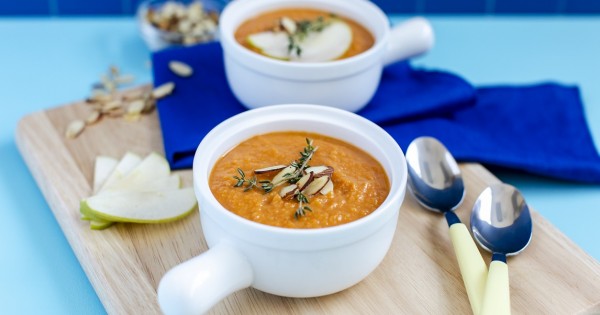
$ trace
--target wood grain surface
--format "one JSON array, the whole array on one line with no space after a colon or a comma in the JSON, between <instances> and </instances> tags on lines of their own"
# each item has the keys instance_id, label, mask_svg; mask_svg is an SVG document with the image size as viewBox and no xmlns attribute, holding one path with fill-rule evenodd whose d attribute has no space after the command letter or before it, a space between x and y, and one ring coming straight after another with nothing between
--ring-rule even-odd
<instances>
[{"instance_id":1,"label":"wood grain surface","mask_svg":"<svg viewBox=\"0 0 600 315\"><path fill-rule=\"evenodd\" d=\"M64 139L65 128L71 120L85 118L90 110L82 101L28 115L20 121L17 131L17 143L21 153L88 277L109 314L160 314L156 292L157 285L164 273L173 266L207 250L197 211L178 222L155 225L119 224L102 231L89 230L89 222L80 221L79 200L89 196L92 190L94 160L98 154L120 158L127 150L142 155L154 151L163 153L161 132L156 113L145 116L138 122L128 122L122 119L105 119L87 129L76 139ZM298 299L279 297L250 288L239 291L225 299L211 310L213 314L469 314L470 308L449 237L447 225L443 216L420 208L407 193L401 210L398 226L390 251L380 266L362 282L342 292L318 298ZM533 211L534 226L532 243L522 254L508 259L510 277L512 310L514 314L600 314L600 264L560 232L538 213ZM479 193L489 184L499 181L479 164L461 164L468 194L457 213L468 227L471 207ZM191 170L179 171L187 187L191 185ZM490 255L482 250L485 261L490 261Z\"/></svg>"}]
</instances>

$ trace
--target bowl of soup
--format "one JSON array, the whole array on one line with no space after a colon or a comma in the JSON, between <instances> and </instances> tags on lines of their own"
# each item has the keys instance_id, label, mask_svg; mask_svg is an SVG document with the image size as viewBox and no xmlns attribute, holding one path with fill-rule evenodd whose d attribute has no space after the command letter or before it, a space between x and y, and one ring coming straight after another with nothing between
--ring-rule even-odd
<instances>
[{"instance_id":1,"label":"bowl of soup","mask_svg":"<svg viewBox=\"0 0 600 315\"><path fill-rule=\"evenodd\" d=\"M312 297L330 294L349 288L369 275L384 258L392 242L407 181L407 168L403 153L393 138L377 125L351 112L326 106L303 104L288 104L250 110L230 118L216 127L203 139L196 152L193 167L194 187L199 204L201 226L209 250L169 271L161 280L158 290L159 304L165 314L197 314L205 311L233 292L249 286L268 293L289 297ZM331 190L315 190L311 193L302 188L288 196L283 191L295 185L301 188L303 179L308 176L333 182ZM274 184L279 173L293 165L305 172L296 183L291 176L269 191L261 186L267 182ZM306 194L307 199L301 203L297 194Z\"/></svg>"},{"instance_id":2,"label":"bowl of soup","mask_svg":"<svg viewBox=\"0 0 600 315\"><path fill-rule=\"evenodd\" d=\"M425 52L433 46L433 31L428 21L422 18L414 18L391 29L387 16L372 2L361 0L246 0L229 2L222 13L219 28L227 79L234 94L248 109L276 104L291 103L307 103L318 104L356 111L365 106L375 93L384 66Z\"/></svg>"}]
</instances>

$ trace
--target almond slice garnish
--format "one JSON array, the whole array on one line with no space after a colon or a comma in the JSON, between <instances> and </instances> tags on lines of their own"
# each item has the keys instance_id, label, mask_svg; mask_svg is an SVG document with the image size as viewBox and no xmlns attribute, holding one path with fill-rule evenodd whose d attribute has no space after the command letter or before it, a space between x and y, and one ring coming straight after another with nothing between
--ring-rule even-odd
<instances>
[{"instance_id":1,"label":"almond slice garnish","mask_svg":"<svg viewBox=\"0 0 600 315\"><path fill-rule=\"evenodd\" d=\"M279 194L281 198L293 197L298 190L298 186L295 184L293 184L282 188L279 192Z\"/></svg>"},{"instance_id":2,"label":"almond slice garnish","mask_svg":"<svg viewBox=\"0 0 600 315\"><path fill-rule=\"evenodd\" d=\"M279 172L271 181L272 182L274 186L280 185L282 183L286 181L286 174L292 174L296 171L296 167L289 165L291 166L288 166Z\"/></svg>"},{"instance_id":3,"label":"almond slice garnish","mask_svg":"<svg viewBox=\"0 0 600 315\"><path fill-rule=\"evenodd\" d=\"M330 177L330 179L327 183L319 192L320 193L323 195L326 195L332 192L334 188L334 186L333 182Z\"/></svg>"},{"instance_id":4,"label":"almond slice garnish","mask_svg":"<svg viewBox=\"0 0 600 315\"><path fill-rule=\"evenodd\" d=\"M254 173L257 174L262 174L274 171L278 171L283 169L286 168L286 165L274 165L276 166L272 166L254 170Z\"/></svg>"},{"instance_id":5,"label":"almond slice garnish","mask_svg":"<svg viewBox=\"0 0 600 315\"><path fill-rule=\"evenodd\" d=\"M300 191L302 191L315 179L314 175L315 174L311 172L301 177L299 181L296 183Z\"/></svg>"},{"instance_id":6,"label":"almond slice garnish","mask_svg":"<svg viewBox=\"0 0 600 315\"><path fill-rule=\"evenodd\" d=\"M305 169L304 172L307 174L311 172L313 172L315 177L318 178L323 176L327 176L332 175L334 171L333 167L329 166L314 166Z\"/></svg>"},{"instance_id":7,"label":"almond slice garnish","mask_svg":"<svg viewBox=\"0 0 600 315\"><path fill-rule=\"evenodd\" d=\"M305 188L301 190L302 193L307 196L311 196L317 193L325 187L326 185L330 180L330 178L326 176L316 178L310 182L310 184L305 187ZM309 173L312 174L314 173Z\"/></svg>"}]
</instances>

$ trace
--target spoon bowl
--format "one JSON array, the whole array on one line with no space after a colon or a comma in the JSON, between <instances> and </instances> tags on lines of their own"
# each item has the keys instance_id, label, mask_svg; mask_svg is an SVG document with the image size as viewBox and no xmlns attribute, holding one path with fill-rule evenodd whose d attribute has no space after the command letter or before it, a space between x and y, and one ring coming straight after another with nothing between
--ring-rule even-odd
<instances>
[{"instance_id":1,"label":"spoon bowl","mask_svg":"<svg viewBox=\"0 0 600 315\"><path fill-rule=\"evenodd\" d=\"M532 222L529 209L522 195L515 187L505 184L495 184L485 189L480 195L475 203L471 217L471 228L476 241L485 249L493 254L489 272L486 282L485 293L482 302L481 314L510 314L510 298L508 274L508 269L505 256L518 254L526 248L531 241L532 231Z\"/></svg>"},{"instance_id":2,"label":"spoon bowl","mask_svg":"<svg viewBox=\"0 0 600 315\"><path fill-rule=\"evenodd\" d=\"M461 204L465 194L465 190L460 169L458 165L450 153L443 144L436 139L431 137L420 137L411 142L406 153L409 174L408 187L410 192L421 205L430 210L443 213L454 210Z\"/></svg>"},{"instance_id":3,"label":"spoon bowl","mask_svg":"<svg viewBox=\"0 0 600 315\"><path fill-rule=\"evenodd\" d=\"M471 220L471 227L476 241L486 250L493 253L503 253L508 256L515 255L524 250L528 245L531 239L532 233L532 222L528 206L519 191L512 186L504 184L489 186L481 194L474 205Z\"/></svg>"},{"instance_id":4,"label":"spoon bowl","mask_svg":"<svg viewBox=\"0 0 600 315\"><path fill-rule=\"evenodd\" d=\"M442 213L445 215L450 231L451 239L472 309L474 314L479 314L480 306L487 272L487 268L480 253L467 228L453 211L463 202L465 194L465 188L460 169L454 158L444 145L436 139L431 137L419 137L412 141L406 152L406 156L408 167L408 190L421 205L427 209Z\"/></svg>"}]
</instances>

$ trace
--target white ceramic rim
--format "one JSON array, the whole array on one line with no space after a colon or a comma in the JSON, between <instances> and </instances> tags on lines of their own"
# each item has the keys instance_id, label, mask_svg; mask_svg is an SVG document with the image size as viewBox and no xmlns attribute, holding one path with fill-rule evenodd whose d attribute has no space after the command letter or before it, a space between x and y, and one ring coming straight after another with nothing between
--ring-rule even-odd
<instances>
[{"instance_id":1,"label":"white ceramic rim","mask_svg":"<svg viewBox=\"0 0 600 315\"><path fill-rule=\"evenodd\" d=\"M290 77L297 78L305 74L314 76L317 69L323 70L321 73L336 77L346 76L359 72L375 63L382 62L383 53L387 47L387 41L389 36L390 24L386 15L379 7L368 0L236 0L227 5L220 16L219 28L221 40L225 53L237 60L241 64L259 72L263 72L267 69L276 69L290 71L296 71L293 76L283 72L271 71L283 77ZM266 57L246 49L235 40L234 33L238 26L246 20L260 13L286 7L308 7L326 10L351 18L368 29L375 38L375 44L365 52L352 57L334 61L315 63L308 63L288 62ZM319 76L318 79L325 79Z\"/></svg>"},{"instance_id":2,"label":"white ceramic rim","mask_svg":"<svg viewBox=\"0 0 600 315\"><path fill-rule=\"evenodd\" d=\"M230 233L246 237L250 235L263 245L278 247L282 236L295 244L288 248L290 242L285 241L287 249L301 249L310 250L340 246L360 239L373 233L389 220L399 209L403 199L408 175L404 154L393 138L379 126L362 117L350 112L326 106L303 104L286 104L259 108L247 111L227 119L207 134L198 147L193 164L194 189L199 198L202 215L207 214L217 221L225 220L232 226L222 227ZM208 178L216 160L238 143L219 152L215 150L218 145L240 134L252 130L244 139L257 135L274 131L268 130L260 132L260 126L253 122L254 117L268 118L274 121L280 119L291 122L304 112L301 121L317 119L317 124L327 124L327 119L337 120L337 124L329 123L331 127L344 128L370 142L379 151L378 155L383 155L385 160L378 159L386 171L390 184L390 192L382 204L370 214L358 220L337 226L312 229L297 229L277 227L254 222L237 215L224 208L215 198L208 185ZM358 130L367 128L372 136L363 135ZM324 235L329 235L328 241L321 244ZM280 131L297 130L281 128Z\"/></svg>"}]
</instances>

